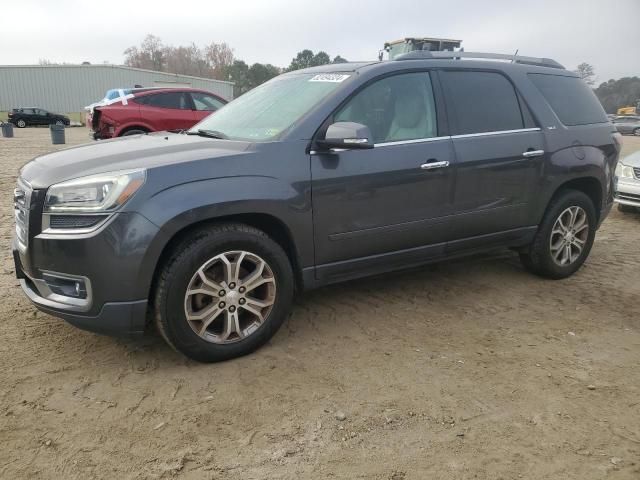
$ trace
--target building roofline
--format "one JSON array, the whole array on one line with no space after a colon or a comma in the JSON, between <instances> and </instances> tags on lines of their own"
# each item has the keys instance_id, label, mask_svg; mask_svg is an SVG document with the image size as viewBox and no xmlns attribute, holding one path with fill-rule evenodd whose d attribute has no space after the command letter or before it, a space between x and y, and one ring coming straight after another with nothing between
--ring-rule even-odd
<instances>
[{"instance_id":1,"label":"building roofline","mask_svg":"<svg viewBox=\"0 0 640 480\"><path fill-rule=\"evenodd\" d=\"M192 79L209 81L234 85L234 82L227 81L182 74L144 69L122 65L110 64L91 64L87 65L77 64L54 64L50 65L0 65L0 69L15 68L105 68L109 68L129 70L170 76L175 77L191 78Z\"/></svg>"}]
</instances>

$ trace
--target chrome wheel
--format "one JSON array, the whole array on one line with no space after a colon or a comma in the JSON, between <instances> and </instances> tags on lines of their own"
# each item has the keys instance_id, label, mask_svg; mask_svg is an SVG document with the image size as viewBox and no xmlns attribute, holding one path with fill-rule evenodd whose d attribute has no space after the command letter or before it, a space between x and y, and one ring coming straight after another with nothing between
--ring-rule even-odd
<instances>
[{"instance_id":1,"label":"chrome wheel","mask_svg":"<svg viewBox=\"0 0 640 480\"><path fill-rule=\"evenodd\" d=\"M229 251L218 255L209 260L198 269L190 281L185 294L184 308L187 321L194 332L208 342L219 344L235 343L254 333L265 322L273 307L276 296L276 286L275 277L271 268L261 257L246 251Z\"/></svg>"},{"instance_id":2,"label":"chrome wheel","mask_svg":"<svg viewBox=\"0 0 640 480\"><path fill-rule=\"evenodd\" d=\"M565 267L574 263L581 255L587 242L589 234L589 224L587 214L583 208L576 206L571 206L563 211L559 216L554 224L551 234L550 243L550 248L552 259L557 265Z\"/></svg>"},{"instance_id":3,"label":"chrome wheel","mask_svg":"<svg viewBox=\"0 0 640 480\"><path fill-rule=\"evenodd\" d=\"M21 119L22 120L18 120L17 125L19 128L23 128L26 127L26 123L25 121Z\"/></svg>"},{"instance_id":4,"label":"chrome wheel","mask_svg":"<svg viewBox=\"0 0 640 480\"><path fill-rule=\"evenodd\" d=\"M61 120L57 120L55 123L55 125L59 126L63 126L64 124L65 123Z\"/></svg>"}]
</instances>

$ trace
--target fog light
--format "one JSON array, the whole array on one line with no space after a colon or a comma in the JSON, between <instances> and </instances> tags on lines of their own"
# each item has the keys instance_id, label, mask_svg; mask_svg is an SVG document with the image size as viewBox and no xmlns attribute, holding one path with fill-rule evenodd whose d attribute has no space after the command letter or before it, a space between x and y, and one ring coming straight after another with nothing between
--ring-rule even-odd
<instances>
[{"instance_id":1,"label":"fog light","mask_svg":"<svg viewBox=\"0 0 640 480\"><path fill-rule=\"evenodd\" d=\"M60 277L49 274L43 274L42 278L52 293L68 297L83 299L87 299L87 290L85 282L83 279L75 278L70 278Z\"/></svg>"}]
</instances>

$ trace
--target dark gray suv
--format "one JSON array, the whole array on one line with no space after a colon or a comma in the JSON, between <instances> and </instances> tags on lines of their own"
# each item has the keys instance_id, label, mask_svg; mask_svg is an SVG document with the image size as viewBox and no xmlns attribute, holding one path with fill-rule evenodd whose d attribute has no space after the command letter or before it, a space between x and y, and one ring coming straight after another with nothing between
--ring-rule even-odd
<instances>
[{"instance_id":1,"label":"dark gray suv","mask_svg":"<svg viewBox=\"0 0 640 480\"><path fill-rule=\"evenodd\" d=\"M295 291L496 248L508 247L518 251L525 267L536 274L560 280L578 270L589 254L597 228L611 209L620 138L589 87L553 60L455 52L413 52L394 61L330 65L284 74L242 96L182 134L161 133L135 136L75 147L38 157L22 168L14 196L16 224L14 259L23 290L38 308L84 329L111 334L142 333L151 318L169 345L199 361L218 361L246 354L268 341L288 315ZM475 56L489 56L493 61L468 59Z\"/></svg>"}]
</instances>

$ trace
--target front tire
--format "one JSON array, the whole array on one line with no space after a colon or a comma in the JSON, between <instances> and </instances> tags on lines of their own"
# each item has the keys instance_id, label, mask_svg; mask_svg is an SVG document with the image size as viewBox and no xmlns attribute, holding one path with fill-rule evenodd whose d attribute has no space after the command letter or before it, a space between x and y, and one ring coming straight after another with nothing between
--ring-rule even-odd
<instances>
[{"instance_id":1,"label":"front tire","mask_svg":"<svg viewBox=\"0 0 640 480\"><path fill-rule=\"evenodd\" d=\"M553 279L560 279L568 277L575 273L583 264L590 252L595 237L597 221L595 208L591 199L581 191L571 190L566 190L555 197L549 205L532 243L527 251L520 254L521 261L526 268L537 275Z\"/></svg>"},{"instance_id":2,"label":"front tire","mask_svg":"<svg viewBox=\"0 0 640 480\"><path fill-rule=\"evenodd\" d=\"M176 247L160 272L155 294L154 305L156 326L169 345L190 358L202 362L217 362L249 354L261 346L273 336L289 313L294 292L294 276L288 257L282 248L262 231L243 224L224 224L196 231Z\"/></svg>"},{"instance_id":3,"label":"front tire","mask_svg":"<svg viewBox=\"0 0 640 480\"><path fill-rule=\"evenodd\" d=\"M16 126L19 128L25 128L27 125L25 120L21 119L17 121Z\"/></svg>"}]
</instances>

